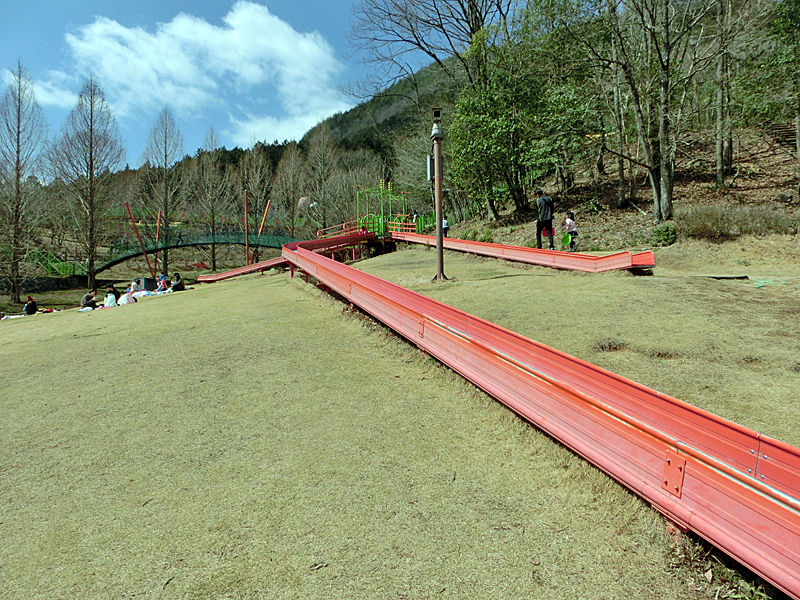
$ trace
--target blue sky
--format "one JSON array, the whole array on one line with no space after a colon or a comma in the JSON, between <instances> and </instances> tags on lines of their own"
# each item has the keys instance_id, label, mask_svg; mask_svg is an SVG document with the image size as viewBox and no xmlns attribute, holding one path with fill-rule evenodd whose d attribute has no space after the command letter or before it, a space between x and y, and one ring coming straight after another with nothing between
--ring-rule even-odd
<instances>
[{"instance_id":1,"label":"blue sky","mask_svg":"<svg viewBox=\"0 0 800 600\"><path fill-rule=\"evenodd\" d=\"M250 147L254 141L297 139L325 117L352 107L357 101L340 91L339 86L364 76L355 59L347 60L346 36L351 24L351 0L145 0L2 0L0 11L0 64L5 88L9 70L20 59L34 82L35 93L49 123L51 138L56 136L75 102L83 80L90 72L99 81L113 110L128 149L127 163L139 167L146 137L163 106L172 109L185 140L185 153L191 154L202 145L205 132L213 125L225 147Z\"/></svg>"}]
</instances>

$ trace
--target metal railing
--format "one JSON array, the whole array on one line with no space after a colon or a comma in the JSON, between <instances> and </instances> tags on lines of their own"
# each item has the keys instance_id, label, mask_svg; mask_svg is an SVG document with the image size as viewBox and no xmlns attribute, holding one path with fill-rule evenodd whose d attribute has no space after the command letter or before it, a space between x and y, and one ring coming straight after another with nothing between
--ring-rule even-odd
<instances>
[{"instance_id":1,"label":"metal railing","mask_svg":"<svg viewBox=\"0 0 800 600\"><path fill-rule=\"evenodd\" d=\"M280 248L287 243L297 241L296 239L286 235L280 235L273 233L265 233L259 234L255 232L249 233L246 237L243 231L233 231L231 232L219 232L213 235L209 233L181 233L177 235L172 235L167 239L162 238L158 242L154 240L145 238L144 243L146 253L151 253L166 249L188 246L229 245L245 245L246 241L252 247L261 247ZM98 260L97 272L101 271L131 258L142 255L142 248L137 244L118 244L110 246L110 253Z\"/></svg>"},{"instance_id":2,"label":"metal railing","mask_svg":"<svg viewBox=\"0 0 800 600\"><path fill-rule=\"evenodd\" d=\"M26 253L25 261L30 262L34 262L39 264L44 267L49 276L63 276L86 275L87 271L86 265L79 263L62 261L58 256L48 251L44 252L37 250L32 250Z\"/></svg>"}]
</instances>

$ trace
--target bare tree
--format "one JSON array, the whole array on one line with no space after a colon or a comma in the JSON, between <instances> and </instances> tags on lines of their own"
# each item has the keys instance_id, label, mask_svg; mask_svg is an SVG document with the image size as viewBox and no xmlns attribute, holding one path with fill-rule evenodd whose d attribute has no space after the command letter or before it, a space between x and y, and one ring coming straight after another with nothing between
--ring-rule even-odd
<instances>
[{"instance_id":1,"label":"bare tree","mask_svg":"<svg viewBox=\"0 0 800 600\"><path fill-rule=\"evenodd\" d=\"M798 24L800 20L800 0L783 0L771 8L769 30L772 37L780 43L778 50L783 56L779 62L783 65L780 70L786 79L787 100L795 119L795 135L798 181L797 192L800 196L800 28Z\"/></svg>"},{"instance_id":2,"label":"bare tree","mask_svg":"<svg viewBox=\"0 0 800 600\"><path fill-rule=\"evenodd\" d=\"M0 193L0 245L7 246L7 261L4 252L0 253L0 265L11 286L11 302L20 303L22 276L21 265L27 249L35 237L36 227L44 213L36 200L41 199L41 188L35 178L40 172L41 160L46 141L47 128L41 109L36 98L27 72L19 61L16 67L10 70L12 79L0 101Z\"/></svg>"},{"instance_id":3,"label":"bare tree","mask_svg":"<svg viewBox=\"0 0 800 600\"><path fill-rule=\"evenodd\" d=\"M229 171L219 163L219 139L213 127L207 131L204 141L203 149L193 161L189 173L189 185L184 186L184 193L187 197L186 202L205 216L213 239L218 232L220 216L229 213L233 204L234 195L232 181ZM211 252L212 270L216 272L216 244L211 243Z\"/></svg>"},{"instance_id":4,"label":"bare tree","mask_svg":"<svg viewBox=\"0 0 800 600\"><path fill-rule=\"evenodd\" d=\"M434 193L431 183L427 178L426 160L431 152L430 128L427 121L420 121L414 129L418 134L414 136L409 136L399 141L395 146L396 164L392 170L393 181L399 188L409 193L414 208L421 214L434 207ZM444 171L446 179L449 174L449 169ZM449 143L450 137L444 139L445 144ZM444 184L449 188L456 187L448 184Z\"/></svg>"},{"instance_id":5,"label":"bare tree","mask_svg":"<svg viewBox=\"0 0 800 600\"><path fill-rule=\"evenodd\" d=\"M269 200L272 181L272 166L265 154L255 144L254 147L247 151L239 166L242 189L247 191L248 197L249 227L253 228L258 227L262 219ZM258 260L258 250L257 247L254 251L254 261Z\"/></svg>"},{"instance_id":6,"label":"bare tree","mask_svg":"<svg viewBox=\"0 0 800 600\"><path fill-rule=\"evenodd\" d=\"M307 162L307 187L309 194L310 202L308 206L308 213L319 228L324 229L333 224L332 219L336 200L333 183L337 168L338 155L329 126L324 122L316 128L310 140Z\"/></svg>"},{"instance_id":7,"label":"bare tree","mask_svg":"<svg viewBox=\"0 0 800 600\"><path fill-rule=\"evenodd\" d=\"M275 179L272 187L271 196L275 214L292 237L296 237L297 231L298 203L303 193L304 187L305 168L303 158L295 142L291 142L286 148L276 168Z\"/></svg>"},{"instance_id":8,"label":"bare tree","mask_svg":"<svg viewBox=\"0 0 800 600\"><path fill-rule=\"evenodd\" d=\"M376 188L382 180L386 180L388 173L378 156L370 150L361 149L361 150L342 152L339 158L338 167L334 175L332 183L332 192L336 199L333 216L333 221L343 223L352 219L356 214L356 197L358 189ZM399 213L402 207L395 204L392 208L395 213Z\"/></svg>"},{"instance_id":9,"label":"bare tree","mask_svg":"<svg viewBox=\"0 0 800 600\"><path fill-rule=\"evenodd\" d=\"M728 53L728 31L730 27L730 13L732 2L725 0L718 0L716 8L717 41L719 50L717 59L716 80L717 91L716 98L715 152L716 158L715 183L718 189L725 187L725 168L729 165L725 165L725 154L724 150L726 123L730 124L730 108L726 102L727 98L726 92L729 86Z\"/></svg>"},{"instance_id":10,"label":"bare tree","mask_svg":"<svg viewBox=\"0 0 800 600\"><path fill-rule=\"evenodd\" d=\"M504 33L507 22L516 4L515 0L359 0L353 7L355 22L350 37L352 46L363 53L364 62L371 64L382 74L375 83L375 91L379 91L400 80L413 75L421 66L431 61L436 63L452 78L459 79L465 76L471 84L483 78L481 63L466 56L475 35L488 26L494 25L492 36ZM454 62L447 61L451 57L456 57Z\"/></svg>"},{"instance_id":11,"label":"bare tree","mask_svg":"<svg viewBox=\"0 0 800 600\"><path fill-rule=\"evenodd\" d=\"M102 240L99 231L100 220L108 206L110 194L110 179L111 171L120 167L126 152L115 120L101 88L91 75L84 83L75 107L69 114L62 128L60 136L50 151L50 160L54 173L66 183L73 202L76 229L87 256L88 286L95 287L95 264L98 246Z\"/></svg>"},{"instance_id":12,"label":"bare tree","mask_svg":"<svg viewBox=\"0 0 800 600\"><path fill-rule=\"evenodd\" d=\"M630 99L639 139L639 145L644 155L642 165L646 167L653 195L653 215L656 222L672 217L673 207L674 167L678 132L685 117L684 110L688 89L693 78L711 63L713 53L700 54L689 51L691 34L701 23L713 5L714 0L708 0L694 4L683 4L669 0L606 0L606 20L613 43L610 52L585 42L593 57L618 69L630 93Z\"/></svg>"},{"instance_id":13,"label":"bare tree","mask_svg":"<svg viewBox=\"0 0 800 600\"><path fill-rule=\"evenodd\" d=\"M153 126L148 136L143 157L150 166L145 172L148 182L148 191L151 199L155 205L160 207L164 225L163 229L162 272L168 275L168 248L170 235L169 228L169 217L173 202L178 196L180 185L180 178L174 167L175 163L182 158L184 147L183 137L178 128L172 113L168 107L164 107Z\"/></svg>"},{"instance_id":14,"label":"bare tree","mask_svg":"<svg viewBox=\"0 0 800 600\"><path fill-rule=\"evenodd\" d=\"M613 118L616 136L616 150L618 183L617 198L617 207L622 208L626 202L625 193L625 172L624 163L625 141L625 130L623 118L622 103L623 105L617 46L616 38L612 36L611 41L612 62L611 66L611 70L613 97Z\"/></svg>"}]
</instances>

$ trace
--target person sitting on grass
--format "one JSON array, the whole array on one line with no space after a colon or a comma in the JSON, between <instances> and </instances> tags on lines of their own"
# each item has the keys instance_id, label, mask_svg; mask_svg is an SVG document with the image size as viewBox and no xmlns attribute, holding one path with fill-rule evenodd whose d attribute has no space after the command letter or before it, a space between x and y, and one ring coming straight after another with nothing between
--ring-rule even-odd
<instances>
[{"instance_id":1,"label":"person sitting on grass","mask_svg":"<svg viewBox=\"0 0 800 600\"><path fill-rule=\"evenodd\" d=\"M106 287L106 293L104 299L104 307L114 307L118 306L117 301L121 293L114 287L113 283L109 283Z\"/></svg>"},{"instance_id":2,"label":"person sitting on grass","mask_svg":"<svg viewBox=\"0 0 800 600\"><path fill-rule=\"evenodd\" d=\"M27 301L23 307L23 311L22 311L24 315L29 316L38 313L38 306L31 296L27 296Z\"/></svg>"},{"instance_id":3,"label":"person sitting on grass","mask_svg":"<svg viewBox=\"0 0 800 600\"><path fill-rule=\"evenodd\" d=\"M175 272L173 276L173 280L171 284L170 290L174 292L181 291L185 290L185 284L179 273Z\"/></svg>"},{"instance_id":4,"label":"person sitting on grass","mask_svg":"<svg viewBox=\"0 0 800 600\"><path fill-rule=\"evenodd\" d=\"M89 308L94 309L98 309L98 302L96 297L97 291L96 289L92 289L81 298L81 309Z\"/></svg>"},{"instance_id":5,"label":"person sitting on grass","mask_svg":"<svg viewBox=\"0 0 800 600\"><path fill-rule=\"evenodd\" d=\"M122 293L118 301L118 305L122 306L123 305L131 304L137 302L136 298L135 298L132 293L130 285L123 294Z\"/></svg>"}]
</instances>

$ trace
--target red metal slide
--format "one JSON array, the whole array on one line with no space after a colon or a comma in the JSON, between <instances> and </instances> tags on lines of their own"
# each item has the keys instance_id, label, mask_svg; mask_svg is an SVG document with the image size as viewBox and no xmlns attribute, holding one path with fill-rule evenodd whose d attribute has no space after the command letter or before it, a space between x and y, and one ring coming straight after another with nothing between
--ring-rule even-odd
<instances>
[{"instance_id":1,"label":"red metal slide","mask_svg":"<svg viewBox=\"0 0 800 600\"><path fill-rule=\"evenodd\" d=\"M538 427L553 436L643 498L678 525L689 528L796 599L800 600L800 449L785 444L456 309L313 252L306 245L321 251L321 240L285 245L282 258L355 304L486 391Z\"/></svg>"},{"instance_id":2,"label":"red metal slide","mask_svg":"<svg viewBox=\"0 0 800 600\"><path fill-rule=\"evenodd\" d=\"M216 274L202 275L197 278L197 282L208 283L221 281L233 277L259 271L263 271L288 264L285 258L281 257L276 258L249 265L228 271Z\"/></svg>"},{"instance_id":3,"label":"red metal slide","mask_svg":"<svg viewBox=\"0 0 800 600\"><path fill-rule=\"evenodd\" d=\"M197 278L198 283L211 283L220 281L230 278L258 271L262 272L277 267L288 265L288 261L283 256L269 260L241 267L217 274L202 275ZM356 245L362 242L369 241L375 238L373 233L356 234L325 239L313 240L302 242L305 248L331 252ZM285 245L294 249L300 241Z\"/></svg>"},{"instance_id":4,"label":"red metal slide","mask_svg":"<svg viewBox=\"0 0 800 600\"><path fill-rule=\"evenodd\" d=\"M512 261L563 269L595 272L651 268L655 266L654 255L652 251L633 253L626 251L603 256L557 251L545 250L449 238L443 238L443 246L447 249L494 257ZM398 241L436 246L436 238L432 236L407 232L391 231L391 237Z\"/></svg>"}]
</instances>

